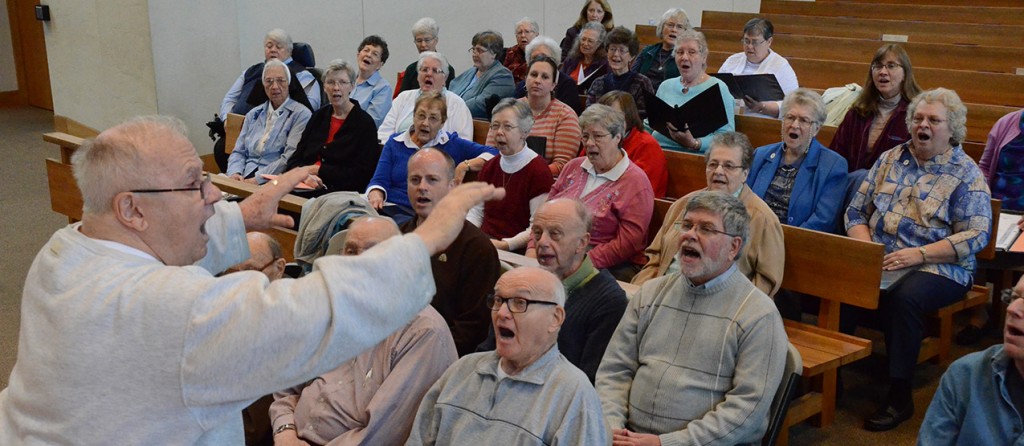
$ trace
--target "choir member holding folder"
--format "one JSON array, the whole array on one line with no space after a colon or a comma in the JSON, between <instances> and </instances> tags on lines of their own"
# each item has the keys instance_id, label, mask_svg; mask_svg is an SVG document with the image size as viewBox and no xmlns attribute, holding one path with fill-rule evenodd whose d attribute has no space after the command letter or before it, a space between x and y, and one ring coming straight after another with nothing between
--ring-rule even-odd
<instances>
[{"instance_id":1,"label":"choir member holding folder","mask_svg":"<svg viewBox=\"0 0 1024 446\"><path fill-rule=\"evenodd\" d=\"M673 55L681 77L666 80L659 86L656 97L650 97L647 102L649 124L655 131L654 136L662 147L669 150L702 152L706 150L715 134L734 130L734 99L726 85L720 80L706 74L708 50L707 42L702 32L687 29L677 36Z\"/></svg>"},{"instance_id":2,"label":"choir member holding folder","mask_svg":"<svg viewBox=\"0 0 1024 446\"><path fill-rule=\"evenodd\" d=\"M765 76L771 79L780 90L777 98L764 97L750 94L738 95L733 90L733 94L749 113L775 118L778 117L783 97L798 88L798 79L793 69L785 58L771 50L774 32L772 23L764 18L753 18L746 23L743 30L744 36L741 40L743 51L730 56L719 69L719 73L729 73L735 75L744 75Z\"/></svg>"}]
</instances>

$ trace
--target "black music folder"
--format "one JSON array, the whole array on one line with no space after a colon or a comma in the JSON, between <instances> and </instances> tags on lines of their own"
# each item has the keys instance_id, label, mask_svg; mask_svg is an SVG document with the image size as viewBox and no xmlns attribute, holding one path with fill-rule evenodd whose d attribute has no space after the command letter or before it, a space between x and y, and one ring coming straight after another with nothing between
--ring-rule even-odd
<instances>
[{"instance_id":1,"label":"black music folder","mask_svg":"<svg viewBox=\"0 0 1024 446\"><path fill-rule=\"evenodd\" d=\"M684 104L677 106L671 106L650 92L644 92L648 117L648 122L651 128L667 136L670 134L665 123L670 122L679 130L683 131L689 129L693 137L699 138L712 133L728 123L728 119L720 90L720 85L716 83Z\"/></svg>"},{"instance_id":2,"label":"black music folder","mask_svg":"<svg viewBox=\"0 0 1024 446\"><path fill-rule=\"evenodd\" d=\"M748 96L760 102L767 101L782 101L785 95L775 75L768 73L762 74L736 75L729 73L715 73L710 75L723 81L729 88L731 94L737 99L741 99Z\"/></svg>"}]
</instances>

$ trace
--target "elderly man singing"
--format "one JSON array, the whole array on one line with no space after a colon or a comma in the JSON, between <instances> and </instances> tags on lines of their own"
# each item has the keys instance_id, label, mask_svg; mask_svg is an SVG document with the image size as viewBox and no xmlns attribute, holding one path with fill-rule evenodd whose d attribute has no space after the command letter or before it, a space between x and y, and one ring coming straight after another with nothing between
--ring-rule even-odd
<instances>
[{"instance_id":1,"label":"elderly man singing","mask_svg":"<svg viewBox=\"0 0 1024 446\"><path fill-rule=\"evenodd\" d=\"M560 328L565 318L565 291L558 278L549 272L535 267L521 267L506 273L499 279L488 301L497 342L497 351L468 355L453 364L423 398L407 445L564 445L609 445L608 433L601 419L601 408L595 391L585 375L560 354L556 343Z\"/></svg>"},{"instance_id":2,"label":"elderly man singing","mask_svg":"<svg viewBox=\"0 0 1024 446\"><path fill-rule=\"evenodd\" d=\"M766 430L771 401L782 379L788 343L781 319L771 299L742 274L735 263L748 236L748 215L742 202L734 196L719 191L702 191L691 196L677 224L680 235L677 257L681 270L644 283L639 292L633 297L607 349L599 369L596 383L608 427L613 430L614 444L657 445L729 445L759 443Z\"/></svg>"},{"instance_id":3,"label":"elderly man singing","mask_svg":"<svg viewBox=\"0 0 1024 446\"><path fill-rule=\"evenodd\" d=\"M444 319L431 306L422 309L410 323L389 336L384 341L337 368L307 383L275 393L275 400L270 407L270 416L274 425L274 445L327 445L331 446L400 444L406 440L414 419L418 403L430 387L457 358L454 341ZM394 222L388 218L366 216L354 220L347 229L342 255L360 255L381 242L401 234Z\"/></svg>"},{"instance_id":4,"label":"elderly man singing","mask_svg":"<svg viewBox=\"0 0 1024 446\"><path fill-rule=\"evenodd\" d=\"M150 117L135 119L105 131L79 148L71 161L84 203L82 220L56 232L35 258L24 285L19 352L8 386L0 395L0 444L242 444L241 409L264 394L301 383L332 370L401 328L427 305L434 293L429 258L455 239L470 208L482 200L502 197L503 191L478 183L459 186L437 205L437 214L419 225L414 233L384 242L371 252L359 257L324 256L315 262L315 271L301 279L270 282L262 273L244 272L215 278L213 274L250 257L244 231L293 225L290 217L276 215L278 200L309 175L302 168L288 172L239 203L224 202L186 136L183 123L174 118Z\"/></svg>"}]
</instances>

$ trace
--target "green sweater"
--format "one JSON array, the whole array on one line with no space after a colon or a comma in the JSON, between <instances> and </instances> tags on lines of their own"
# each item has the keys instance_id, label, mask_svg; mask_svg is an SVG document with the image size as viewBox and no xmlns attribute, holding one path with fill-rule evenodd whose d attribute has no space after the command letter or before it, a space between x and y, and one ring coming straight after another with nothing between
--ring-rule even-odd
<instances>
[{"instance_id":1,"label":"green sweater","mask_svg":"<svg viewBox=\"0 0 1024 446\"><path fill-rule=\"evenodd\" d=\"M707 289L691 287L687 279L676 273L646 282L633 298L613 336L598 371L596 384L607 423L611 429L627 428L635 432L659 434L663 446L759 443L766 429L771 402L783 375L788 341L781 319L772 301L734 267Z\"/></svg>"}]
</instances>

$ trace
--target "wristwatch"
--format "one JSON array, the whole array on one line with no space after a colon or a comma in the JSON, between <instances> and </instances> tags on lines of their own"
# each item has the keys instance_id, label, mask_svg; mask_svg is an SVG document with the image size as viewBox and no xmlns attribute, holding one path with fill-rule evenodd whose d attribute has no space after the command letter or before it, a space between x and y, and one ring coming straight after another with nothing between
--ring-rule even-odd
<instances>
[{"instance_id":1,"label":"wristwatch","mask_svg":"<svg viewBox=\"0 0 1024 446\"><path fill-rule=\"evenodd\" d=\"M280 434L286 430L296 430L296 425L292 423L289 423L282 425L279 427L274 431L274 435Z\"/></svg>"},{"instance_id":2,"label":"wristwatch","mask_svg":"<svg viewBox=\"0 0 1024 446\"><path fill-rule=\"evenodd\" d=\"M927 252L925 247L923 246L922 246L918 248L922 256L922 259L924 263L927 263L928 262L927 257Z\"/></svg>"}]
</instances>

